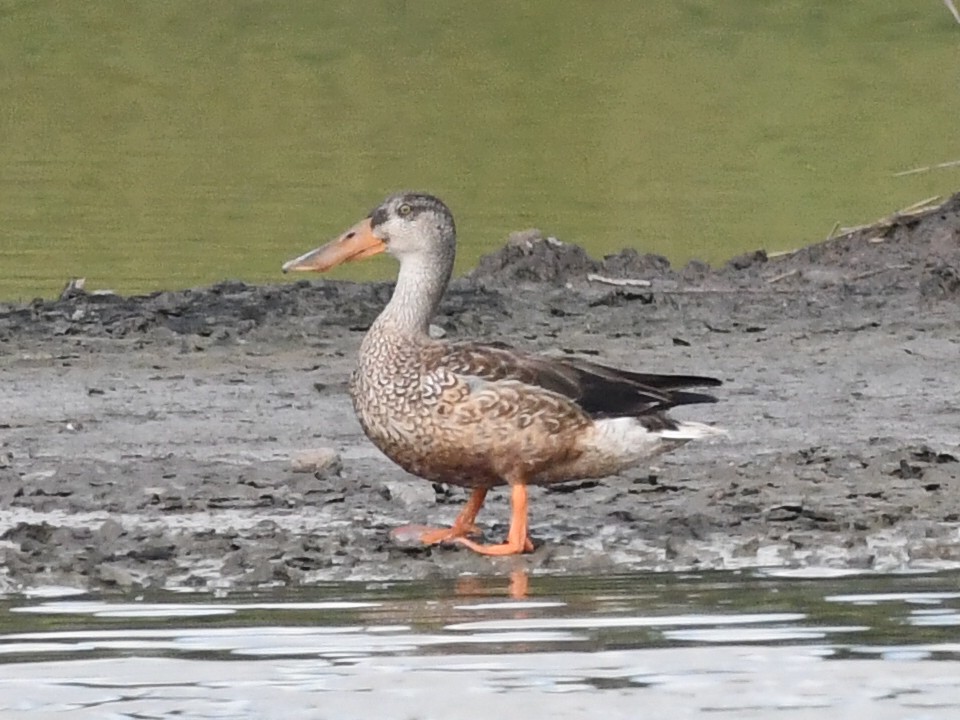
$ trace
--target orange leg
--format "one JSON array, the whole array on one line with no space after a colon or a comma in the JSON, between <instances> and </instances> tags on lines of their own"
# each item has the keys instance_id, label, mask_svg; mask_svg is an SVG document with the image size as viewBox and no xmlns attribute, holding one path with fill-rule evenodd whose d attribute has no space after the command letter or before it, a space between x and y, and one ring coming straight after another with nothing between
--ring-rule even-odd
<instances>
[{"instance_id":1,"label":"orange leg","mask_svg":"<svg viewBox=\"0 0 960 720\"><path fill-rule=\"evenodd\" d=\"M403 539L412 534L424 545L436 544L460 538L477 531L475 523L476 517L483 505L487 492L487 488L476 488L450 528L431 528L420 526L409 526L394 530L394 537Z\"/></svg>"},{"instance_id":2,"label":"orange leg","mask_svg":"<svg viewBox=\"0 0 960 720\"><path fill-rule=\"evenodd\" d=\"M528 535L528 507L527 488L524 483L517 483L512 485L511 505L512 509L510 528L506 542L501 544L483 545L470 540L462 536L455 538L456 542L481 554L497 556L519 554L525 552L532 552L534 548L533 544Z\"/></svg>"}]
</instances>

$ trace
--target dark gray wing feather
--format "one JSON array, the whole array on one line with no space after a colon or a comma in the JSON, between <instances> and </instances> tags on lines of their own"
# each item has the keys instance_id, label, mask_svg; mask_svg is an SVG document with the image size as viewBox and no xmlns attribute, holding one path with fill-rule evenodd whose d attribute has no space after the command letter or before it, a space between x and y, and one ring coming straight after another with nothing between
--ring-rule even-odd
<instances>
[{"instance_id":1,"label":"dark gray wing feather","mask_svg":"<svg viewBox=\"0 0 960 720\"><path fill-rule=\"evenodd\" d=\"M706 393L690 392L686 388L720 386L721 380L705 376L639 373L610 367L577 358L554 358L519 352L503 344L481 344L466 342L432 345L424 352L427 366L442 366L456 373L477 376L489 381L511 379L544 388L572 399L589 415L595 418L630 416L637 417L655 414L679 405L716 402L716 398Z\"/></svg>"}]
</instances>

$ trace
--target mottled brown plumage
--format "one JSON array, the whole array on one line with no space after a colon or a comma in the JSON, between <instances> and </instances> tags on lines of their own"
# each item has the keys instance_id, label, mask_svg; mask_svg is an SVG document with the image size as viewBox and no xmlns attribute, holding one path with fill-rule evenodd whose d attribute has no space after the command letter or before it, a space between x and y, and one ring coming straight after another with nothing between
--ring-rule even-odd
<instances>
[{"instance_id":1,"label":"mottled brown plumage","mask_svg":"<svg viewBox=\"0 0 960 720\"><path fill-rule=\"evenodd\" d=\"M339 263L388 251L400 260L400 271L393 297L362 342L358 366L350 381L350 395L365 434L389 457L407 471L425 479L473 488L474 495L451 529L418 529L419 539L426 543L454 540L486 554L507 554L533 549L527 534L526 486L606 476L693 439L716 433L699 423L677 423L664 413L672 406L715 401L712 396L684 389L721 384L708 377L633 373L582 360L526 354L503 344L445 343L429 338L428 325L451 275L455 250L455 225L449 209L437 198L419 193L402 193L391 196L343 236L284 265L284 270L325 270ZM513 489L513 514L508 542L485 547L467 539L488 488L508 483Z\"/></svg>"}]
</instances>

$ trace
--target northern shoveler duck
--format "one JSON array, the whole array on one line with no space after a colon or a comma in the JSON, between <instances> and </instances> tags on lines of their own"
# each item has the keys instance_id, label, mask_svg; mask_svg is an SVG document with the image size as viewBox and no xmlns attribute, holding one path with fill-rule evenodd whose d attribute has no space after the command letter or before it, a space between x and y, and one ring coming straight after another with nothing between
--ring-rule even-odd
<instances>
[{"instance_id":1,"label":"northern shoveler duck","mask_svg":"<svg viewBox=\"0 0 960 720\"><path fill-rule=\"evenodd\" d=\"M528 532L527 487L608 476L690 441L720 433L706 424L671 420L664 412L673 406L716 401L713 396L684 389L722 384L711 377L638 373L617 369L579 359L549 357L525 353L505 345L439 341L429 337L429 323L448 284L454 266L456 231L452 213L442 201L426 193L395 193L338 238L283 265L283 271L325 271L337 265L387 252L399 261L399 275L392 297L361 343L358 366L348 384L354 407L365 433L382 452L408 472L428 480L472 488L471 497L450 528L416 527L415 537L424 544L454 541L485 555L505 555L533 551ZM475 520L489 489L502 484L511 486L512 513L508 538L501 544L482 545L466 537L476 531ZM409 539L411 528L394 531Z\"/></svg>"}]
</instances>

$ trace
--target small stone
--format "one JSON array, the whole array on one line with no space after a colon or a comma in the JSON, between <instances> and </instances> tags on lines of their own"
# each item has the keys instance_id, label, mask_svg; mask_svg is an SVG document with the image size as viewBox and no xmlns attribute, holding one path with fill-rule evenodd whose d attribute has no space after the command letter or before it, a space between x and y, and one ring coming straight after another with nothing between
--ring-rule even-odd
<instances>
[{"instance_id":1,"label":"small stone","mask_svg":"<svg viewBox=\"0 0 960 720\"><path fill-rule=\"evenodd\" d=\"M748 540L739 544L733 551L733 557L756 557L761 545L759 537L753 537Z\"/></svg>"},{"instance_id":2,"label":"small stone","mask_svg":"<svg viewBox=\"0 0 960 720\"><path fill-rule=\"evenodd\" d=\"M99 545L104 546L115 542L125 533L122 525L112 518L109 518L101 525L99 529L95 531L95 536Z\"/></svg>"},{"instance_id":3,"label":"small stone","mask_svg":"<svg viewBox=\"0 0 960 720\"><path fill-rule=\"evenodd\" d=\"M134 576L129 570L117 565L101 564L97 570L97 574L102 582L126 588L131 587L136 581Z\"/></svg>"},{"instance_id":4,"label":"small stone","mask_svg":"<svg viewBox=\"0 0 960 720\"><path fill-rule=\"evenodd\" d=\"M529 250L533 244L544 240L544 236L541 230L534 228L512 232L508 237L506 244L511 247L519 247Z\"/></svg>"},{"instance_id":5,"label":"small stone","mask_svg":"<svg viewBox=\"0 0 960 720\"><path fill-rule=\"evenodd\" d=\"M387 480L382 483L381 494L385 499L398 504L406 509L428 507L436 504L436 494L431 484L422 482L402 480Z\"/></svg>"},{"instance_id":6,"label":"small stone","mask_svg":"<svg viewBox=\"0 0 960 720\"><path fill-rule=\"evenodd\" d=\"M399 548L406 549L425 549L427 546L422 542L421 537L423 533L437 529L431 527L420 525L406 525L390 530L389 537L392 544Z\"/></svg>"},{"instance_id":7,"label":"small stone","mask_svg":"<svg viewBox=\"0 0 960 720\"><path fill-rule=\"evenodd\" d=\"M291 471L298 473L314 473L340 470L341 462L339 454L333 448L318 448L298 452L291 458Z\"/></svg>"}]
</instances>

